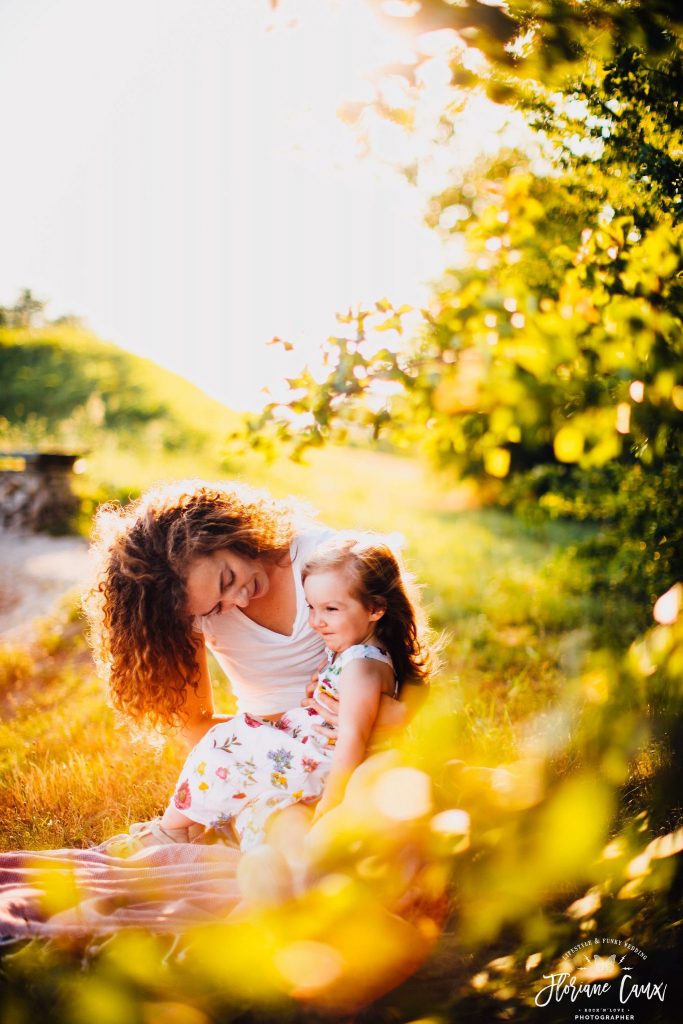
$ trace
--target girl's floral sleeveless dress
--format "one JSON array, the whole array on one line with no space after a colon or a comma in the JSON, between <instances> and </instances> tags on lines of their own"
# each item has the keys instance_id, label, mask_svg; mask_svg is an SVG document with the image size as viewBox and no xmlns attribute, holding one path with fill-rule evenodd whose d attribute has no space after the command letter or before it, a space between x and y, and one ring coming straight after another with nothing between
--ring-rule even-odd
<instances>
[{"instance_id":1,"label":"girl's floral sleeveless dress","mask_svg":"<svg viewBox=\"0 0 683 1024\"><path fill-rule=\"evenodd\" d=\"M276 723L244 713L218 724L208 731L187 757L171 804L192 820L220 830L233 829L243 850L264 842L266 821L275 812L297 802L315 802L320 796L325 784L334 748L325 737L315 732L314 726L326 724L322 716L312 707L298 707L284 713ZM383 650L371 645L358 643L335 657L332 651L327 651L328 663L320 673L314 696L339 696L338 682L344 667L354 659L373 659L392 665L391 658Z\"/></svg>"}]
</instances>

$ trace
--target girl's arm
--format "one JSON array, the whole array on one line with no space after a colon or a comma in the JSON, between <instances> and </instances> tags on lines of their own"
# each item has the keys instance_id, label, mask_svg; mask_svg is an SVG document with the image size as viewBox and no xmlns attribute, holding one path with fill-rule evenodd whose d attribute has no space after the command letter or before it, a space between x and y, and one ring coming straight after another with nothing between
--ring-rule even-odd
<instances>
[{"instance_id":1,"label":"girl's arm","mask_svg":"<svg viewBox=\"0 0 683 1024\"><path fill-rule=\"evenodd\" d=\"M212 726L219 722L228 720L231 716L215 714L212 685L209 673L207 656L205 647L202 642L197 649L197 666L199 670L199 682L196 690L190 686L186 688L181 735L191 749Z\"/></svg>"},{"instance_id":2,"label":"girl's arm","mask_svg":"<svg viewBox=\"0 0 683 1024\"><path fill-rule=\"evenodd\" d=\"M407 725L422 706L428 694L428 686L407 684L403 688L399 699L395 699L387 693L382 693L372 737L372 744L381 743L389 740ZM339 702L326 693L324 706L312 699L313 684L307 691L307 698L301 703L305 706L313 706L333 727L315 726L315 731L329 738L336 738L336 725L338 721Z\"/></svg>"},{"instance_id":3,"label":"girl's arm","mask_svg":"<svg viewBox=\"0 0 683 1024\"><path fill-rule=\"evenodd\" d=\"M386 680L387 667L369 660L355 660L344 668L339 680L340 694L338 728L336 734L336 742L329 775L320 801L316 809L315 818L319 818L342 800L348 778L365 757L369 739L378 714L382 693Z\"/></svg>"}]
</instances>

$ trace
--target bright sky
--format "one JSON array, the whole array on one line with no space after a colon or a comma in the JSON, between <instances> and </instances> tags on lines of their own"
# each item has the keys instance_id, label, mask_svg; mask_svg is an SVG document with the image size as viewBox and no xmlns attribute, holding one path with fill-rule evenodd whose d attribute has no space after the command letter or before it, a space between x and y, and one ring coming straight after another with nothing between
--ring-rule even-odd
<instances>
[{"instance_id":1,"label":"bright sky","mask_svg":"<svg viewBox=\"0 0 683 1024\"><path fill-rule=\"evenodd\" d=\"M425 284L444 264L439 242L422 224L421 196L388 167L357 156L358 140L335 116L340 104L368 93L367 72L402 55L405 40L378 27L363 0L287 0L275 19L266 0L0 0L0 87L3 145L0 199L0 303L11 303L22 286L49 300L48 316L77 313L102 337L169 367L235 408L258 407L261 388L298 369L335 327L334 312L387 296L398 302L423 302ZM264 344L275 335L301 344L296 359ZM289 23L294 10L302 11L297 26Z\"/></svg>"}]
</instances>

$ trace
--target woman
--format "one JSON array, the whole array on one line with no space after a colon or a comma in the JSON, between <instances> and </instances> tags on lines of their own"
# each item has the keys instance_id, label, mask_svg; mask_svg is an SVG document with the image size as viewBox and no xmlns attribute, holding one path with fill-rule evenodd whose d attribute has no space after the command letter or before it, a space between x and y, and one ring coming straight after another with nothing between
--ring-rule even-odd
<instances>
[{"instance_id":1,"label":"woman","mask_svg":"<svg viewBox=\"0 0 683 1024\"><path fill-rule=\"evenodd\" d=\"M178 725L189 745L194 745L210 727L230 716L216 715L205 649L210 649L229 678L240 711L273 720L306 698L306 684L316 673L324 654L324 641L310 626L300 570L315 548L335 532L314 522L299 508L241 485L209 484L194 480L162 486L127 506L103 506L96 515L93 546L97 579L84 600L96 659L108 679L114 706L134 719L170 728ZM380 725L400 725L405 719L405 708L387 696L380 711ZM333 700L318 709L330 722L335 720L335 707Z\"/></svg>"}]
</instances>

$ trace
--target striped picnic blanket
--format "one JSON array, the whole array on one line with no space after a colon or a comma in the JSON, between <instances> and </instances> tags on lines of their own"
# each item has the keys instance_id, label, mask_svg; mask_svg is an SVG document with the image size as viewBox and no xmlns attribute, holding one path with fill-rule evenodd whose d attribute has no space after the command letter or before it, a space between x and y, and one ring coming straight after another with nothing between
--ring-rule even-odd
<instances>
[{"instance_id":1,"label":"striped picnic blanket","mask_svg":"<svg viewBox=\"0 0 683 1024\"><path fill-rule=\"evenodd\" d=\"M224 919L241 901L235 873L241 855L237 849L220 844L210 845L181 844L149 847L127 857L115 856L107 852L112 840L93 850L70 849L0 853L0 941L9 942L28 938L77 937L105 935L130 927L161 933L177 932L193 925Z\"/></svg>"}]
</instances>

